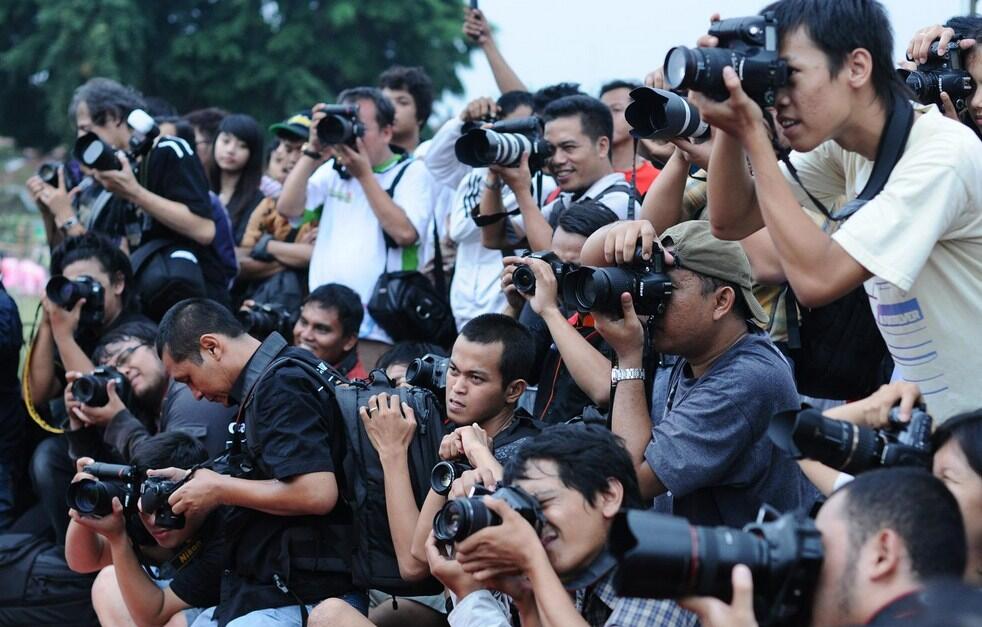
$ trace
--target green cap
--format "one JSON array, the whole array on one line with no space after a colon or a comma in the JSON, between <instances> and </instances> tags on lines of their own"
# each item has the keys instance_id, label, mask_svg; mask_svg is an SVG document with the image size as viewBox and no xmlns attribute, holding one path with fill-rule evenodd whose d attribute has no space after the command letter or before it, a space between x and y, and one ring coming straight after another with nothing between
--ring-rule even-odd
<instances>
[{"instance_id":1,"label":"green cap","mask_svg":"<svg viewBox=\"0 0 982 627\"><path fill-rule=\"evenodd\" d=\"M270 126L269 130L276 135L282 137L289 137L294 139L305 140L308 138L311 121L311 115L309 109L295 114L283 121Z\"/></svg>"},{"instance_id":2,"label":"green cap","mask_svg":"<svg viewBox=\"0 0 982 627\"><path fill-rule=\"evenodd\" d=\"M704 220L692 220L673 225L662 234L661 241L663 247L671 248L678 267L733 284L740 288L747 303L754 320L764 326L768 324L769 317L753 294L751 265L739 242L719 240L712 235L709 222Z\"/></svg>"}]
</instances>

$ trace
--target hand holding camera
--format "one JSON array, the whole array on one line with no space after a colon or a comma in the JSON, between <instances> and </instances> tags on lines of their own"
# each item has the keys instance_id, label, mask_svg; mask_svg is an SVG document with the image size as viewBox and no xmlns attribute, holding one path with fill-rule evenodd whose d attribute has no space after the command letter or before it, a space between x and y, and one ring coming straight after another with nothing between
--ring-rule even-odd
<instances>
[{"instance_id":1,"label":"hand holding camera","mask_svg":"<svg viewBox=\"0 0 982 627\"><path fill-rule=\"evenodd\" d=\"M28 179L26 186L33 199L42 209L50 212L57 224L63 223L75 215L71 205L80 188L76 186L70 190L66 189L64 169L61 165L53 163L47 163L41 166L37 175Z\"/></svg>"},{"instance_id":2,"label":"hand holding camera","mask_svg":"<svg viewBox=\"0 0 982 627\"><path fill-rule=\"evenodd\" d=\"M143 189L139 183L131 166L129 156L123 151L117 151L116 156L120 164L120 169L98 170L93 171L93 178L107 191L125 200L136 202L138 193Z\"/></svg>"},{"instance_id":3,"label":"hand holding camera","mask_svg":"<svg viewBox=\"0 0 982 627\"><path fill-rule=\"evenodd\" d=\"M174 514L182 514L190 516L203 516L222 505L222 496L225 483L223 476L209 469L199 468L169 497L168 502ZM175 480L182 472L186 476L187 472L179 469L166 469L162 471L151 471L151 476L163 476Z\"/></svg>"},{"instance_id":4,"label":"hand holding camera","mask_svg":"<svg viewBox=\"0 0 982 627\"><path fill-rule=\"evenodd\" d=\"M383 393L369 397L368 405L359 408L359 414L370 441L384 464L387 459L404 457L415 432L417 424L413 409L398 396Z\"/></svg>"},{"instance_id":5,"label":"hand holding camera","mask_svg":"<svg viewBox=\"0 0 982 627\"><path fill-rule=\"evenodd\" d=\"M125 410L126 406L120 395L129 396L128 382L123 375L113 368L101 367L86 375L76 371L66 372L66 379L70 385L66 388L66 406L71 399L70 410L73 417L86 426L98 426L103 427L109 424L118 413Z\"/></svg>"},{"instance_id":6,"label":"hand holding camera","mask_svg":"<svg viewBox=\"0 0 982 627\"><path fill-rule=\"evenodd\" d=\"M621 294L620 298L622 313L620 318L616 318L612 315L602 312L594 312L595 328L616 353L618 358L618 366L624 368L642 368L644 337L644 331L642 323L635 311L632 297L628 294Z\"/></svg>"},{"instance_id":7,"label":"hand holding camera","mask_svg":"<svg viewBox=\"0 0 982 627\"><path fill-rule=\"evenodd\" d=\"M507 257L503 259L503 264L515 266L511 278L516 290L529 304L533 311L541 316L554 310L558 311L558 297L560 286L557 276L562 276L568 271L569 265L562 263L552 252L545 253L536 253L522 257Z\"/></svg>"},{"instance_id":8,"label":"hand holding camera","mask_svg":"<svg viewBox=\"0 0 982 627\"><path fill-rule=\"evenodd\" d=\"M489 97L479 97L468 103L460 115L461 120L466 123L470 122L475 123L488 122L498 117L499 108L495 100Z\"/></svg>"},{"instance_id":9,"label":"hand holding camera","mask_svg":"<svg viewBox=\"0 0 982 627\"><path fill-rule=\"evenodd\" d=\"M938 25L933 25L920 29L909 42L906 53L907 58L920 64L926 64L932 51L932 44L937 42L937 49L948 50L948 44L957 40L954 29ZM958 47L962 50L968 50L975 46L976 40L967 38L958 41Z\"/></svg>"},{"instance_id":10,"label":"hand holding camera","mask_svg":"<svg viewBox=\"0 0 982 627\"><path fill-rule=\"evenodd\" d=\"M470 7L465 7L465 19L462 30L465 36L474 43L482 46L490 41L490 30L483 12L476 8Z\"/></svg>"},{"instance_id":11,"label":"hand holding camera","mask_svg":"<svg viewBox=\"0 0 982 627\"><path fill-rule=\"evenodd\" d=\"M732 599L729 605L714 597L685 597L679 600L679 604L684 608L698 615L703 627L757 627L758 624L754 613L753 600L753 581L751 571L745 565L739 564L734 567L731 575L732 591Z\"/></svg>"},{"instance_id":12,"label":"hand holding camera","mask_svg":"<svg viewBox=\"0 0 982 627\"><path fill-rule=\"evenodd\" d=\"M488 524L480 526L474 525L478 520L472 518L472 526L464 537L455 539L455 555L465 572L472 574L479 581L495 577L528 573L536 558L545 558L545 552L538 536L543 524L536 517L537 528L532 525L526 515L542 516L535 499L521 491L521 496L530 502L516 499L513 503L499 495L503 490L513 490L517 495L520 491L514 488L502 488L495 492L495 496L471 497L483 507ZM534 513L518 511L530 503L534 503ZM546 558L546 567L553 569Z\"/></svg>"},{"instance_id":13,"label":"hand holding camera","mask_svg":"<svg viewBox=\"0 0 982 627\"><path fill-rule=\"evenodd\" d=\"M354 147L346 143L341 143L336 145L336 158L338 163L345 168L352 177L359 181L363 180L367 177L373 176L372 166L363 141L360 136L355 138Z\"/></svg>"},{"instance_id":14,"label":"hand holding camera","mask_svg":"<svg viewBox=\"0 0 982 627\"><path fill-rule=\"evenodd\" d=\"M508 186L512 190L527 190L531 189L532 176L529 164L530 155L528 151L523 151L517 163L513 166L499 165L495 164L488 166L490 171L496 175L504 185Z\"/></svg>"}]
</instances>

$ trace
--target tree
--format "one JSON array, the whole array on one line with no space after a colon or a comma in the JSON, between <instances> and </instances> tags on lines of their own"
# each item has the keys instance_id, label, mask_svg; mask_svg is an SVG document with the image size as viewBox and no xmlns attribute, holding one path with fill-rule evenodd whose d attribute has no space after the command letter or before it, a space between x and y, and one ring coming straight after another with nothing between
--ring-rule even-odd
<instances>
[{"instance_id":1,"label":"tree","mask_svg":"<svg viewBox=\"0 0 982 627\"><path fill-rule=\"evenodd\" d=\"M19 144L47 147L71 137L72 124L65 114L74 89L92 76L106 76L173 103L181 112L210 105L250 114L266 125L319 101L329 101L345 87L374 84L379 73L391 64L420 65L432 76L436 90L461 91L455 68L467 61L467 47L460 32L461 6L454 0L373 1L345 0L169 0L160 3L141 0L7 0L0 4L0 134L14 137Z\"/></svg>"}]
</instances>

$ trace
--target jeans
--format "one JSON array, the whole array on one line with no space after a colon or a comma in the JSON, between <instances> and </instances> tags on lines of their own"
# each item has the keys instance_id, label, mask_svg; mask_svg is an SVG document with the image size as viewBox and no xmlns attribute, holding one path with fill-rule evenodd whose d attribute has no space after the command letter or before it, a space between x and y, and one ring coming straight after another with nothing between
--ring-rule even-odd
<instances>
[{"instance_id":1,"label":"jeans","mask_svg":"<svg viewBox=\"0 0 982 627\"><path fill-rule=\"evenodd\" d=\"M301 623L301 614L297 605L263 609L254 611L230 621L227 627L299 627ZM340 598L367 617L369 601L366 593L361 591L349 593ZM218 625L218 621L214 617L216 608L212 607L200 614L190 627L214 627ZM307 613L311 612L317 603L306 605Z\"/></svg>"}]
</instances>

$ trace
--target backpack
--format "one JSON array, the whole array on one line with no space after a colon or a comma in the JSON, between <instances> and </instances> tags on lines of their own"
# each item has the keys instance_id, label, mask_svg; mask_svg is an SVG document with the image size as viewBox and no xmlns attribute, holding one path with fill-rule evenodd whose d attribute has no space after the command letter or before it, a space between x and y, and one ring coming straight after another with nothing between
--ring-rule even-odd
<instances>
[{"instance_id":1,"label":"backpack","mask_svg":"<svg viewBox=\"0 0 982 627\"><path fill-rule=\"evenodd\" d=\"M184 299L206 295L204 276L197 256L190 247L166 238L153 240L141 246L133 252L130 258L138 294L145 314L154 321L159 321L171 306Z\"/></svg>"},{"instance_id":2,"label":"backpack","mask_svg":"<svg viewBox=\"0 0 982 627\"><path fill-rule=\"evenodd\" d=\"M64 556L64 549L43 538L21 533L0 533L0 625L17 625L71 627L89 627L99 625L91 603L91 588L96 574L77 574L69 568Z\"/></svg>"}]
</instances>

